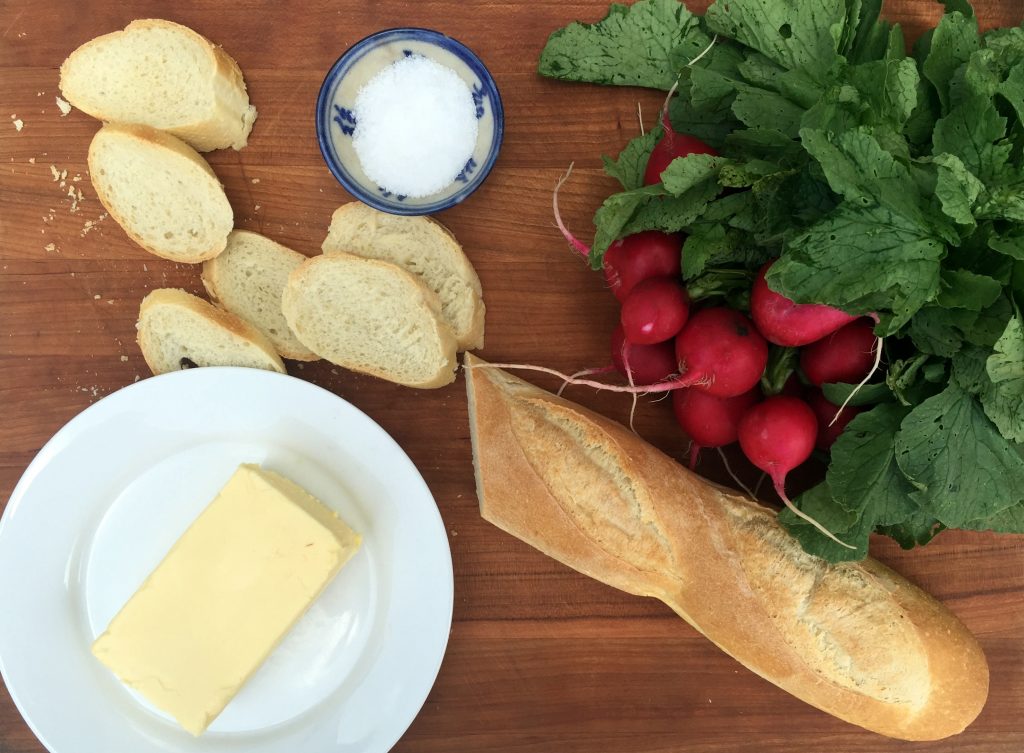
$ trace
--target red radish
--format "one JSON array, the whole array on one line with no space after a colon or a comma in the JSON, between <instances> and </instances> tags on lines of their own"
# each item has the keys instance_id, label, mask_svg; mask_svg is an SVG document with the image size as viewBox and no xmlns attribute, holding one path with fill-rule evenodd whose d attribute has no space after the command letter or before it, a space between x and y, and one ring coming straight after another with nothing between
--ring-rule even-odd
<instances>
[{"instance_id":1,"label":"red radish","mask_svg":"<svg viewBox=\"0 0 1024 753\"><path fill-rule=\"evenodd\" d=\"M811 383L818 386L828 383L857 383L871 371L875 358L874 349L878 343L873 331L873 321L867 318L862 318L840 328L831 334L803 348L800 353L800 368Z\"/></svg>"},{"instance_id":2,"label":"red radish","mask_svg":"<svg viewBox=\"0 0 1024 753\"><path fill-rule=\"evenodd\" d=\"M718 152L698 139L692 136L675 132L668 117L668 105L675 90L674 86L666 98L660 116L663 134L651 152L646 167L643 180L644 185L653 185L661 182L661 174L674 159L692 154L709 154L717 157Z\"/></svg>"},{"instance_id":3,"label":"red radish","mask_svg":"<svg viewBox=\"0 0 1024 753\"><path fill-rule=\"evenodd\" d=\"M680 389L673 393L673 408L677 422L692 441L690 455L690 468L694 469L700 450L705 447L719 448L737 441L738 435L738 425L743 415L758 400L760 393L756 387L740 395L728 398L720 398L695 389Z\"/></svg>"},{"instance_id":4,"label":"red radish","mask_svg":"<svg viewBox=\"0 0 1024 753\"><path fill-rule=\"evenodd\" d=\"M620 302L624 301L636 285L651 278L665 276L679 278L681 273L682 236L651 230L630 235L611 244L605 253L603 272L612 292Z\"/></svg>"},{"instance_id":5,"label":"red radish","mask_svg":"<svg viewBox=\"0 0 1024 753\"><path fill-rule=\"evenodd\" d=\"M768 346L750 321L737 311L722 307L702 309L692 316L676 339L676 354L680 372L688 382L679 386L690 386L718 397L731 397L742 394L757 385L767 363Z\"/></svg>"},{"instance_id":6,"label":"red radish","mask_svg":"<svg viewBox=\"0 0 1024 753\"><path fill-rule=\"evenodd\" d=\"M686 323L689 315L689 299L683 286L675 279L667 277L659 277L645 280L637 285L622 304L620 320L626 339L632 344L651 345L669 340L676 336Z\"/></svg>"},{"instance_id":7,"label":"red radish","mask_svg":"<svg viewBox=\"0 0 1024 753\"><path fill-rule=\"evenodd\" d=\"M604 275L613 293L619 301L623 301L635 285L644 280L660 276L680 277L681 271L682 236L651 230L636 233L613 242L606 251L603 261ZM584 258L589 258L590 248L571 234L561 219L558 204L558 192L571 173L571 164L568 172L560 179L553 192L552 205L557 226L571 247Z\"/></svg>"},{"instance_id":8,"label":"red radish","mask_svg":"<svg viewBox=\"0 0 1024 753\"><path fill-rule=\"evenodd\" d=\"M822 338L858 318L833 307L816 304L798 304L769 288L765 279L766 273L774 262L770 262L761 268L754 283L751 296L751 315L760 332L769 341L775 344L789 347L806 345Z\"/></svg>"},{"instance_id":9,"label":"red radish","mask_svg":"<svg viewBox=\"0 0 1024 753\"><path fill-rule=\"evenodd\" d=\"M788 473L808 459L815 445L818 431L818 422L814 412L803 400L779 395L768 398L749 409L739 424L738 435L741 448L748 459L757 467L769 475L780 498L797 516L805 520L831 539L848 548L855 548L839 540L826 528L795 506L785 493L785 480Z\"/></svg>"},{"instance_id":10,"label":"red radish","mask_svg":"<svg viewBox=\"0 0 1024 753\"><path fill-rule=\"evenodd\" d=\"M674 343L666 342L653 345L640 345L627 342L621 324L613 331L611 341L612 359L616 368L623 377L632 378L634 385L649 385L666 380L677 371Z\"/></svg>"},{"instance_id":11,"label":"red radish","mask_svg":"<svg viewBox=\"0 0 1024 753\"><path fill-rule=\"evenodd\" d=\"M852 419L865 409L858 407L848 407L837 417L838 406L828 401L820 389L813 389L808 391L806 399L816 416L818 423L818 433L815 448L827 452Z\"/></svg>"},{"instance_id":12,"label":"red radish","mask_svg":"<svg viewBox=\"0 0 1024 753\"><path fill-rule=\"evenodd\" d=\"M767 363L768 351L767 345L751 322L743 315L729 308L718 307L703 309L692 316L674 341L679 376L649 385L615 385L571 376L547 367L512 363L493 363L481 367L531 370L551 374L570 384L584 385L603 390L625 393L656 393L691 387L719 397L731 397L742 394L757 385Z\"/></svg>"}]
</instances>

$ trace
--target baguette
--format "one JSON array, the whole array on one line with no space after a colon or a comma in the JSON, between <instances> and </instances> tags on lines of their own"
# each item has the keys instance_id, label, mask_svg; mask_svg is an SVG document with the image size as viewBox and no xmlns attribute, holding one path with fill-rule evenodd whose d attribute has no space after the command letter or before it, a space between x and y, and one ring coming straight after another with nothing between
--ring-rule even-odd
<instances>
[{"instance_id":1,"label":"baguette","mask_svg":"<svg viewBox=\"0 0 1024 753\"><path fill-rule=\"evenodd\" d=\"M147 126L106 124L96 133L89 147L88 160L90 176L100 202L131 239L153 254L176 262L197 263L213 258L225 248L233 223L233 212L222 186L206 160L184 142L169 134Z\"/></svg>"},{"instance_id":2,"label":"baguette","mask_svg":"<svg viewBox=\"0 0 1024 753\"><path fill-rule=\"evenodd\" d=\"M454 382L457 363L455 338L442 318L437 296L416 277L396 265L342 253L310 258L291 273L282 296L282 308L286 321L301 343L319 356L337 365L410 387L435 388Z\"/></svg>"},{"instance_id":3,"label":"baguette","mask_svg":"<svg viewBox=\"0 0 1024 753\"><path fill-rule=\"evenodd\" d=\"M401 216L384 213L359 202L351 202L340 207L334 212L328 234L322 245L323 254L346 253L393 263L416 275L439 297L443 316L457 339L457 346L460 351L482 348L484 343L485 310L481 285L475 269L451 232L437 221L425 216Z\"/></svg>"},{"instance_id":4,"label":"baguette","mask_svg":"<svg viewBox=\"0 0 1024 753\"><path fill-rule=\"evenodd\" d=\"M744 666L808 703L839 718L881 734L907 740L935 740L961 732L981 711L988 693L988 667L983 652L967 628L941 604L876 560L832 565L807 553L781 526L771 510L701 479L620 425L466 355L467 385L476 480L482 518L566 565L628 593L657 598Z\"/></svg>"},{"instance_id":5,"label":"baguette","mask_svg":"<svg viewBox=\"0 0 1024 753\"><path fill-rule=\"evenodd\" d=\"M257 368L286 373L285 367L269 340L252 325L238 317L180 289L158 289L150 292L142 301L137 326L137 339L146 363L155 374L202 366L235 366Z\"/></svg>"},{"instance_id":6,"label":"baguette","mask_svg":"<svg viewBox=\"0 0 1024 753\"><path fill-rule=\"evenodd\" d=\"M304 255L255 232L234 229L229 235L226 248L220 255L203 263L201 279L212 301L252 324L268 338L282 357L304 361L316 360L316 356L297 339L284 318L281 301L284 288L290 274L307 259Z\"/></svg>"},{"instance_id":7,"label":"baguette","mask_svg":"<svg viewBox=\"0 0 1024 753\"><path fill-rule=\"evenodd\" d=\"M95 38L73 51L60 67L60 90L70 103L87 114L104 121L143 124L169 132L203 152L232 146L236 150L245 146L256 115L255 108L250 105L242 73L234 60L204 37L184 26L157 18L132 21L125 29Z\"/></svg>"}]
</instances>

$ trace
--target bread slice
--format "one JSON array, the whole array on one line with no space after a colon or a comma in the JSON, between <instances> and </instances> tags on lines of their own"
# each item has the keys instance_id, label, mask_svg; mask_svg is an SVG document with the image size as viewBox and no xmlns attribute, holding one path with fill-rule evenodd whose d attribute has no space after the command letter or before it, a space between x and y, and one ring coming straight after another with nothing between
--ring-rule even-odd
<instances>
[{"instance_id":1,"label":"bread slice","mask_svg":"<svg viewBox=\"0 0 1024 753\"><path fill-rule=\"evenodd\" d=\"M233 212L222 186L206 161L194 150L176 137L147 126L107 124L98 131L90 144L88 162L91 179L101 203L131 238L149 252L176 262L201 262L214 257L225 248L227 237L233 226Z\"/></svg>"},{"instance_id":2,"label":"bread slice","mask_svg":"<svg viewBox=\"0 0 1024 753\"><path fill-rule=\"evenodd\" d=\"M250 105L242 73L234 60L204 37L184 26L165 20L135 20L124 29L95 38L76 49L63 63L60 70L60 90L70 104L103 121L144 124L172 133L202 152L230 146L238 150L245 146L256 114L255 108Z\"/></svg>"},{"instance_id":3,"label":"bread slice","mask_svg":"<svg viewBox=\"0 0 1024 753\"><path fill-rule=\"evenodd\" d=\"M149 293L142 301L137 326L137 339L145 359L154 375L199 366L236 366L265 369L285 373L285 366L269 341L254 327L238 317L180 289L157 289Z\"/></svg>"},{"instance_id":4,"label":"bread slice","mask_svg":"<svg viewBox=\"0 0 1024 753\"><path fill-rule=\"evenodd\" d=\"M325 255L341 252L394 263L417 275L439 296L443 315L454 333L460 351L483 348L485 309L480 281L471 263L454 237L444 226L428 217L391 215L374 209L357 201L340 206L334 213L328 234L322 246Z\"/></svg>"},{"instance_id":5,"label":"bread slice","mask_svg":"<svg viewBox=\"0 0 1024 753\"><path fill-rule=\"evenodd\" d=\"M438 297L417 278L396 265L346 254L310 258L291 274L282 298L282 306L287 322L300 341L318 355L340 366L412 387L435 388L451 383L455 378L456 342L451 330L441 317Z\"/></svg>"},{"instance_id":6,"label":"bread slice","mask_svg":"<svg viewBox=\"0 0 1024 753\"><path fill-rule=\"evenodd\" d=\"M988 697L989 673L985 655L975 638L950 610L875 559L833 564L808 553L779 523L773 510L698 477L623 426L466 355L470 427L481 517L566 565L627 593L657 598L740 663L802 700L839 718L885 735L906 740L932 740L958 734L977 717Z\"/></svg>"},{"instance_id":7,"label":"bread slice","mask_svg":"<svg viewBox=\"0 0 1024 753\"><path fill-rule=\"evenodd\" d=\"M307 257L255 232L234 229L229 235L226 249L215 258L204 262L202 269L202 281L212 301L252 324L268 338L282 357L305 361L314 360L318 357L297 339L285 320L281 305L282 294L290 273L305 261Z\"/></svg>"}]
</instances>

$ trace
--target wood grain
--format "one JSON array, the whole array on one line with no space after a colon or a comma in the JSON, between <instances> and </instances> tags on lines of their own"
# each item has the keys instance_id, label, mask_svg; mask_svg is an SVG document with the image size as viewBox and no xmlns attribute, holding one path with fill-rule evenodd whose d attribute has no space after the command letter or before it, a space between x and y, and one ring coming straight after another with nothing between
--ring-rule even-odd
<instances>
[{"instance_id":1,"label":"wood grain","mask_svg":"<svg viewBox=\"0 0 1024 753\"><path fill-rule=\"evenodd\" d=\"M134 246L103 212L88 182L84 155L97 123L76 111L62 118L55 104L58 65L76 45L141 17L165 17L189 25L219 43L239 61L260 114L247 149L209 155L235 209L238 225L265 233L310 255L318 250L334 207L349 199L329 174L317 150L311 111L323 74L346 47L376 29L415 24L442 29L481 54L501 87L507 118L506 139L498 165L481 191L442 218L463 242L482 278L488 305L486 358L543 364L566 370L605 363L608 337L618 311L599 279L569 253L551 224L550 189L571 160L578 168L561 195L565 220L585 236L593 210L614 186L600 171L600 154L615 153L637 131L637 102L649 126L661 98L657 93L561 84L534 75L536 58L550 31L574 19L597 20L606 11L606 2L331 1L202 3L31 0L0 3L0 201L0 497L5 502L30 459L59 427L95 400L148 374L133 338L138 302L154 286L200 290L197 269L156 259ZM421 713L395 749L402 752L619 753L832 750L850 753L929 751L1020 753L1024 741L1024 538L983 534L944 534L925 549L904 553L887 540L874 542L873 553L946 602L980 638L992 667L991 699L975 725L954 740L929 745L900 743L860 730L812 709L738 666L658 603L622 594L572 572L483 522L476 511L463 384L432 392L409 391L319 363L289 367L292 375L318 383L359 406L395 437L416 463L434 493L450 534L456 581L455 613L449 650L437 682ZM680 458L686 447L664 403L643 402L636 420L639 433ZM0 753L37 753L42 750L4 690L0 695ZM887 2L886 17L901 22L911 39L936 21L943 8L930 0ZM985 28L1021 23L1022 0L978 0L976 13ZM570 396L619 420L629 413L625 399L579 392ZM709 454L703 471L724 480L720 463ZM21 133L6 122L12 113L25 122ZM67 188L82 190L75 212ZM49 166L66 175L63 190Z\"/></svg>"}]
</instances>

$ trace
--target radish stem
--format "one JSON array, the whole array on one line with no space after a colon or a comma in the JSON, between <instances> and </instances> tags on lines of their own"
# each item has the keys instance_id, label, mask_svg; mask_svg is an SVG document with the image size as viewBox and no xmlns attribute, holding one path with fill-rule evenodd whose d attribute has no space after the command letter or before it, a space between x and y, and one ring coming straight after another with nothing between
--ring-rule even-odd
<instances>
[{"instance_id":1,"label":"radish stem","mask_svg":"<svg viewBox=\"0 0 1024 753\"><path fill-rule=\"evenodd\" d=\"M759 492L760 488L764 481L767 475L763 470L754 488L754 493L752 496L756 499Z\"/></svg>"},{"instance_id":2,"label":"radish stem","mask_svg":"<svg viewBox=\"0 0 1024 753\"><path fill-rule=\"evenodd\" d=\"M557 226L563 236L573 249L585 258L589 257L590 252L590 248L573 236L563 223L560 215L558 203L558 194L560 189L570 176L575 163L570 163L569 167L566 172L558 181L553 192L552 201L553 212Z\"/></svg>"},{"instance_id":3,"label":"radish stem","mask_svg":"<svg viewBox=\"0 0 1024 753\"><path fill-rule=\"evenodd\" d=\"M875 346L875 358L871 370L850 393L839 407L828 425L831 426L836 423L842 412L847 406L854 396L865 386L878 370L880 365L883 341L883 337L878 337Z\"/></svg>"},{"instance_id":4,"label":"radish stem","mask_svg":"<svg viewBox=\"0 0 1024 753\"><path fill-rule=\"evenodd\" d=\"M786 506L796 515L813 526L829 539L846 548L851 549L856 549L856 547L845 543L839 539L819 522L799 509L787 496L784 487L784 477L778 476L771 474L775 490L777 494Z\"/></svg>"},{"instance_id":5,"label":"radish stem","mask_svg":"<svg viewBox=\"0 0 1024 753\"><path fill-rule=\"evenodd\" d=\"M720 456L722 462L727 472L737 485L753 499L755 494L743 483L733 471L724 452L720 446L717 450Z\"/></svg>"},{"instance_id":6,"label":"radish stem","mask_svg":"<svg viewBox=\"0 0 1024 753\"><path fill-rule=\"evenodd\" d=\"M624 341L622 351L622 357L623 363L626 373L627 381L630 387L634 387L635 383L633 378L632 371L626 355L626 344ZM634 424L634 418L638 400L638 394L634 392L631 396L632 402L629 417L629 428L635 434L637 433Z\"/></svg>"},{"instance_id":7,"label":"radish stem","mask_svg":"<svg viewBox=\"0 0 1024 753\"><path fill-rule=\"evenodd\" d=\"M717 41L717 32L713 37L711 41L702 52L701 52L687 63L685 67L689 67L693 65L709 53Z\"/></svg>"},{"instance_id":8,"label":"radish stem","mask_svg":"<svg viewBox=\"0 0 1024 753\"><path fill-rule=\"evenodd\" d=\"M573 385L589 386L599 390L604 390L621 393L634 393L645 394L655 392L663 392L711 382L706 377L696 378L688 376L679 376L670 380L651 385L629 386L614 385L586 379L578 379L559 371L546 367L525 364L503 363L472 364L469 368L495 368L537 371L555 376Z\"/></svg>"},{"instance_id":9,"label":"radish stem","mask_svg":"<svg viewBox=\"0 0 1024 753\"><path fill-rule=\"evenodd\" d=\"M583 376L594 375L612 372L616 370L614 365L606 365L608 366L590 368L581 370L571 375L573 379ZM561 386L556 393L556 395L561 396L566 387L569 386L570 382L566 381Z\"/></svg>"}]
</instances>

